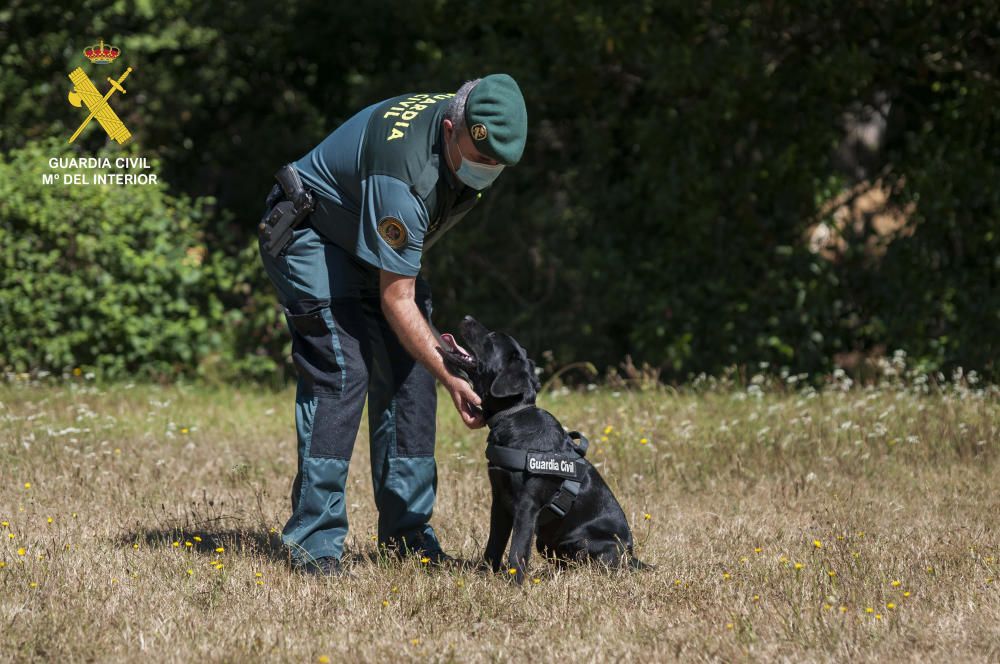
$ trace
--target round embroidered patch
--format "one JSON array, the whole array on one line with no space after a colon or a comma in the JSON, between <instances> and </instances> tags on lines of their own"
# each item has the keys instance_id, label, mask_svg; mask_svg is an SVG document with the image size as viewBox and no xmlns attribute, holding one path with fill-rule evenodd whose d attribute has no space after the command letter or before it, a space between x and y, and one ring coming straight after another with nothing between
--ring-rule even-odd
<instances>
[{"instance_id":1,"label":"round embroidered patch","mask_svg":"<svg viewBox=\"0 0 1000 664\"><path fill-rule=\"evenodd\" d=\"M405 225L399 220L393 217L385 217L379 223L377 229L380 236L388 245L394 249L400 249L406 244L407 238L407 233Z\"/></svg>"},{"instance_id":2,"label":"round embroidered patch","mask_svg":"<svg viewBox=\"0 0 1000 664\"><path fill-rule=\"evenodd\" d=\"M484 140L487 136L488 132L484 124L480 123L473 125L470 129L471 136L477 141Z\"/></svg>"}]
</instances>

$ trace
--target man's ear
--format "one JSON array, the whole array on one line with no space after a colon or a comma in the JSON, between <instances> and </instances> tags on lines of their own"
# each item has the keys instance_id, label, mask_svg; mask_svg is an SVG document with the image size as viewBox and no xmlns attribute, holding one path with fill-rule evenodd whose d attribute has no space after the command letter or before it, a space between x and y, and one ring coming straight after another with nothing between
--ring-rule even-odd
<instances>
[{"instance_id":1,"label":"man's ear","mask_svg":"<svg viewBox=\"0 0 1000 664\"><path fill-rule=\"evenodd\" d=\"M534 393L533 380L534 376L529 365L529 361L520 356L511 359L493 382L490 388L490 393L495 397L500 398L521 395L530 392Z\"/></svg>"}]
</instances>

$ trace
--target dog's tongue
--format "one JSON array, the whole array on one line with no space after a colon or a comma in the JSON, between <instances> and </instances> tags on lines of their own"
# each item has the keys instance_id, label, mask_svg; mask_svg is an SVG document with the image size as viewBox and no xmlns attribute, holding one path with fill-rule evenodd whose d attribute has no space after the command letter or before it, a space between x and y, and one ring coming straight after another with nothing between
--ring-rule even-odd
<instances>
[{"instance_id":1,"label":"dog's tongue","mask_svg":"<svg viewBox=\"0 0 1000 664\"><path fill-rule=\"evenodd\" d=\"M470 354L462 347L457 343L452 334L448 333L443 333L440 338L443 343L448 346L448 350L460 353L466 356L470 356Z\"/></svg>"}]
</instances>

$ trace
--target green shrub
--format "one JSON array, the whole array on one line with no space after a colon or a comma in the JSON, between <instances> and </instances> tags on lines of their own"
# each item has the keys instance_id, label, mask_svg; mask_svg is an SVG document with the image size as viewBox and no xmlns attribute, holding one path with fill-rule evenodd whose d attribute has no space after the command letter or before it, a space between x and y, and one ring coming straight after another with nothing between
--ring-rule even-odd
<instances>
[{"instance_id":1,"label":"green shrub","mask_svg":"<svg viewBox=\"0 0 1000 664\"><path fill-rule=\"evenodd\" d=\"M102 378L140 377L158 379L197 374L257 373L274 368L270 358L235 361L236 331L243 328L244 313L227 305L229 295L246 289L237 280L247 272L238 259L213 250L203 230L215 214L211 198L192 199L170 195L164 183L126 186L42 184L42 174L53 172L48 159L61 156L81 156L60 140L51 140L9 152L0 162L0 286L0 367L6 371L92 371ZM121 150L100 153L114 159ZM242 258L244 267L251 258L246 254Z\"/></svg>"}]
</instances>

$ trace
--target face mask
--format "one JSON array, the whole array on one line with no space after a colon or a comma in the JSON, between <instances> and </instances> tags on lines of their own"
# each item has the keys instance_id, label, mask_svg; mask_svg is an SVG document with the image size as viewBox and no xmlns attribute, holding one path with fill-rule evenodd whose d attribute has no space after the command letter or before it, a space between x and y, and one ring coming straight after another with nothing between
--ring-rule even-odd
<instances>
[{"instance_id":1,"label":"face mask","mask_svg":"<svg viewBox=\"0 0 1000 664\"><path fill-rule=\"evenodd\" d=\"M474 162L464 157L463 154L462 163L455 171L457 178L466 185L476 190L482 190L487 188L497 178L504 168L503 164L492 165L482 164ZM446 151L450 163L450 151ZM460 147L458 152L462 155Z\"/></svg>"}]
</instances>

